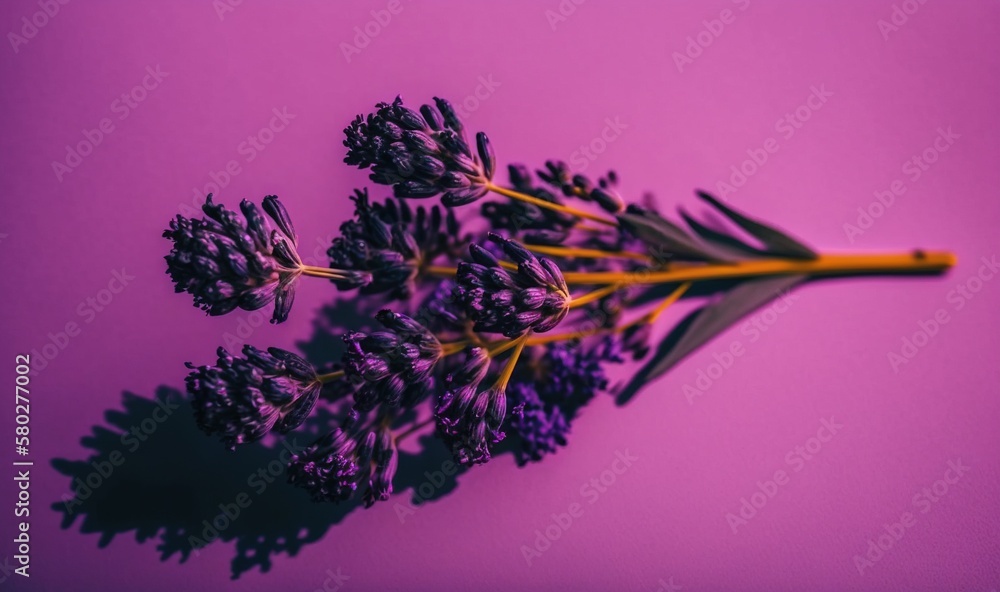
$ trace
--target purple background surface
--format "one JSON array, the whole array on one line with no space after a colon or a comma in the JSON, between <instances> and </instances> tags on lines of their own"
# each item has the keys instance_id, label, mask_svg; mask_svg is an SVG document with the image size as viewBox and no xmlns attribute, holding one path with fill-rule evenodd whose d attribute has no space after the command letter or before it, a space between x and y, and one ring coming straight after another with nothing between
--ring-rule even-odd
<instances>
[{"instance_id":1,"label":"purple background surface","mask_svg":"<svg viewBox=\"0 0 1000 592\"><path fill-rule=\"evenodd\" d=\"M0 7L0 25L10 44L0 51L2 90L0 261L3 271L3 381L14 383L14 354L42 350L55 341L65 345L32 380L31 583L5 572L0 589L301 590L334 589L328 570L346 575L341 590L430 589L841 590L996 590L1000 585L1000 500L997 300L1000 284L984 261L998 255L1000 5L996 2L615 2L297 2L215 2L70 2L45 19L36 0L15 0ZM350 209L346 197L366 176L342 164L341 128L356 114L399 93L418 104L438 94L466 106L468 127L489 132L502 164L573 158L594 174L615 167L631 197L652 190L664 205L696 205L692 188L715 189L766 143L776 150L726 199L830 251L953 249L960 263L947 277L824 282L800 288L789 303L728 331L621 409L606 397L586 408L567 447L543 463L519 469L509 455L460 477L457 489L399 518L396 502L409 503L411 490L369 511L354 511L328 529L335 512L309 505L301 493L275 484L223 538L181 564L177 553L161 561L159 536L137 535L128 521L99 549L101 524L78 521L65 530L51 505L69 491L69 480L50 460L105 457L81 440L98 427L116 433L149 417L150 406L122 418L124 391L149 400L160 385L182 388L185 361L210 362L214 348L253 320L244 312L208 319L173 291L164 270L162 228L218 178L226 205L276 192L291 209L306 257L326 242ZM169 417L100 488L149 493L148 475L161 495L133 495L132 515L154 531L187 505L226 502L269 451L225 456L180 413ZM279 552L269 573L252 569L230 582L236 535L269 523L280 531L285 514L320 527L294 557ZM289 323L253 328L246 342L292 348L311 338L319 308L335 294L321 281L305 282ZM854 561L907 511L915 517L898 541L861 575ZM13 483L8 466L0 480L1 557L13 555ZM790 477L752 518L733 529L728 519L781 469ZM522 550L576 502L583 511L530 565ZM107 117L101 142L68 172L52 168ZM609 469L619 451L637 458L597 499L585 485ZM261 151L242 143L272 123L275 108L292 117ZM969 467L942 495L922 493L948 474L949 461ZM906 191L882 208L874 195L895 183ZM0 434L13 433L12 397L6 397ZM816 450L823 420L844 426ZM925 327L907 364L890 362ZM745 352L724 369L715 363L735 344ZM624 124L609 143L597 142L610 120ZM107 290L121 271L133 277L119 294ZM58 335L72 321L80 331L66 341ZM15 460L6 434L2 458ZM214 475L237 488L219 490ZM924 169L910 160L927 152ZM601 148L592 160L580 147ZM219 177L231 160L237 173Z\"/></svg>"}]
</instances>

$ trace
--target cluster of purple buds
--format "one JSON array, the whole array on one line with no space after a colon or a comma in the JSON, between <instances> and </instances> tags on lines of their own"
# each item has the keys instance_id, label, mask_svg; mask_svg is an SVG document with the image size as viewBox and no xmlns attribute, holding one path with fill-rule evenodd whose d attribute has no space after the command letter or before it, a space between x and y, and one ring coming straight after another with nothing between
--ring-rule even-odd
<instances>
[{"instance_id":1,"label":"cluster of purple buds","mask_svg":"<svg viewBox=\"0 0 1000 592\"><path fill-rule=\"evenodd\" d=\"M473 202L486 194L495 170L495 155L485 133L477 133L475 155L466 139L464 128L453 107L446 100L435 98L435 105L423 105L418 112L404 106L398 96L392 103L378 103L376 112L364 117L359 115L345 131L346 138L344 143L348 150L345 162L363 169L371 167L371 181L392 186L397 197L424 198L442 194L442 204L451 207Z\"/></svg>"},{"instance_id":2,"label":"cluster of purple buds","mask_svg":"<svg viewBox=\"0 0 1000 592\"><path fill-rule=\"evenodd\" d=\"M214 316L228 313L238 307L250 311L259 309L274 301L275 305L271 323L279 323L286 319L293 302L301 265L296 249L296 236L288 213L276 196L267 196L261 205L278 229L273 230L254 204L244 199L240 206L243 216L214 203L210 193L202 209L207 217L203 219L188 219L179 214L162 236L173 241L173 248L166 258L168 266L167 271L175 285L175 292L187 292L193 296L195 305Z\"/></svg>"},{"instance_id":3,"label":"cluster of purple buds","mask_svg":"<svg viewBox=\"0 0 1000 592\"><path fill-rule=\"evenodd\" d=\"M336 238L327 253L331 260L331 267L367 272L366 282L360 286L351 278L333 280L339 289L345 290L360 287L362 293L369 294L388 292L393 298L406 299L415 291L414 281L421 265L439 255L457 250L461 241L459 224L452 210L448 209L443 215L439 205L429 208L417 207L415 214L403 200L389 200L382 204L370 202L367 190L356 190L352 199L355 204L355 218L341 225L341 234Z\"/></svg>"},{"instance_id":4,"label":"cluster of purple buds","mask_svg":"<svg viewBox=\"0 0 1000 592\"><path fill-rule=\"evenodd\" d=\"M320 438L299 454L293 455L287 469L289 483L307 489L315 501L341 502L351 498L361 482L370 475L371 463L378 438L376 432L357 429L360 417L357 412L351 412L343 425Z\"/></svg>"},{"instance_id":5,"label":"cluster of purple buds","mask_svg":"<svg viewBox=\"0 0 1000 592\"><path fill-rule=\"evenodd\" d=\"M519 438L521 452L527 460L539 461L544 455L556 452L559 446L566 446L569 429L569 421L559 406L543 402L534 384L526 382L519 382L510 384L508 391L513 407L511 411L511 429Z\"/></svg>"},{"instance_id":6,"label":"cluster of purple buds","mask_svg":"<svg viewBox=\"0 0 1000 592\"><path fill-rule=\"evenodd\" d=\"M379 432L372 458L373 467L369 483L369 487L364 496L364 506L369 507L378 501L387 501L393 490L392 482L398 467L398 452L395 440L390 430L384 428Z\"/></svg>"},{"instance_id":7,"label":"cluster of purple buds","mask_svg":"<svg viewBox=\"0 0 1000 592\"><path fill-rule=\"evenodd\" d=\"M558 266L549 259L536 257L519 243L491 233L490 239L501 246L502 250L517 266L517 270L510 270L503 267L495 256L486 249L476 244L469 246L473 262L464 262L458 265L456 299L465 309L470 319L474 321L474 330L481 332L497 332L509 337L516 337L528 331L545 332L556 326L567 314L571 300L568 287Z\"/></svg>"},{"instance_id":8,"label":"cluster of purple buds","mask_svg":"<svg viewBox=\"0 0 1000 592\"><path fill-rule=\"evenodd\" d=\"M616 171L610 171L595 183L589 178L581 174L574 174L563 161L546 161L545 171L538 171L539 177L548 184L561 190L566 197L576 197L586 201L594 202L603 209L611 213L618 213L624 210L625 203L617 189L618 177Z\"/></svg>"},{"instance_id":9,"label":"cluster of purple buds","mask_svg":"<svg viewBox=\"0 0 1000 592\"><path fill-rule=\"evenodd\" d=\"M362 411L374 409L379 403L391 408L402 406L409 407L423 399L434 387L432 372L442 355L442 347L436 336L424 326L408 316L383 309L375 316L385 329L367 334L360 332L349 332L343 338L348 348L343 357L343 364L348 378L363 383L354 393L356 408Z\"/></svg>"},{"instance_id":10,"label":"cluster of purple buds","mask_svg":"<svg viewBox=\"0 0 1000 592\"><path fill-rule=\"evenodd\" d=\"M560 244L568 238L571 228L580 220L575 216L522 201L512 200L489 201L482 204L481 213L489 221L492 228L505 230L516 236L522 236L526 241L538 244ZM513 164L508 167L510 182L513 189L519 192L556 205L563 205L563 200L561 196L542 186L535 186L532 176L527 167L519 164Z\"/></svg>"},{"instance_id":11,"label":"cluster of purple buds","mask_svg":"<svg viewBox=\"0 0 1000 592\"><path fill-rule=\"evenodd\" d=\"M490 447L502 441L506 435L500 430L506 415L506 395L504 386L481 390L480 386L489 371L490 357L483 348L474 347L465 350L465 361L445 378L445 391L439 399L435 410L438 432L451 450L456 460L463 465L481 464L491 460Z\"/></svg>"},{"instance_id":12,"label":"cluster of purple buds","mask_svg":"<svg viewBox=\"0 0 1000 592\"><path fill-rule=\"evenodd\" d=\"M195 418L199 427L209 435L218 435L231 450L240 444L257 441L269 432L285 433L301 425L312 411L322 388L322 384L312 366L302 358L290 352L277 348L269 348L266 353L246 344L243 349L243 357L233 356L221 347L217 350L218 360L215 366L201 366L187 365L192 371L186 379L187 390L191 394Z\"/></svg>"}]
</instances>

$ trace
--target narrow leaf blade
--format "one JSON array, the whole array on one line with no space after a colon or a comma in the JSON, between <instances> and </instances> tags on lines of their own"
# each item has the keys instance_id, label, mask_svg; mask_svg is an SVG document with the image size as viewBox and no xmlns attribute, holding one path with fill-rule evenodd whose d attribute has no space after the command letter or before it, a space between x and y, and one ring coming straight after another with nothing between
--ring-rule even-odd
<instances>
[{"instance_id":1,"label":"narrow leaf blade","mask_svg":"<svg viewBox=\"0 0 1000 592\"><path fill-rule=\"evenodd\" d=\"M819 255L801 241L778 229L747 216L723 203L713 196L703 191L698 190L697 195L722 213L777 254L786 257L802 259L814 259Z\"/></svg>"},{"instance_id":2,"label":"narrow leaf blade","mask_svg":"<svg viewBox=\"0 0 1000 592\"><path fill-rule=\"evenodd\" d=\"M808 278L804 275L795 275L755 279L746 281L734 287L715 302L705 306L690 315L665 337L649 361L632 379L617 397L618 404L624 404L636 394L644 384L664 374L688 355L727 329L740 319L775 298L782 293Z\"/></svg>"},{"instance_id":3,"label":"narrow leaf blade","mask_svg":"<svg viewBox=\"0 0 1000 592\"><path fill-rule=\"evenodd\" d=\"M617 218L622 225L653 249L660 249L686 259L715 262L723 262L729 260L726 256L714 248L699 241L683 229L653 212L648 211L640 214L631 212L618 214Z\"/></svg>"},{"instance_id":4,"label":"narrow leaf blade","mask_svg":"<svg viewBox=\"0 0 1000 592\"><path fill-rule=\"evenodd\" d=\"M741 258L749 257L756 258L766 257L770 253L747 244L738 238L721 231L710 228L690 215L685 209L679 208L679 214L691 228L701 239L714 245Z\"/></svg>"}]
</instances>

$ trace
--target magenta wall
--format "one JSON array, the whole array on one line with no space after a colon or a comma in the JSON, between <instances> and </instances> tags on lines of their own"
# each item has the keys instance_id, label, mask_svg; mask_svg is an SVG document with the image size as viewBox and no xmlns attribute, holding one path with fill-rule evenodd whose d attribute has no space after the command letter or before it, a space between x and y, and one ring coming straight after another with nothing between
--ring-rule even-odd
<instances>
[{"instance_id":1,"label":"magenta wall","mask_svg":"<svg viewBox=\"0 0 1000 592\"><path fill-rule=\"evenodd\" d=\"M429 589L540 590L994 590L1000 587L998 429L998 241L1000 6L996 2L888 0L831 3L751 0L691 2L312 2L69 2L47 19L35 0L13 0L0 7L2 93L0 259L4 297L1 377L13 384L15 353L66 346L32 378L31 585L4 569L2 589L63 590L315 590L342 585L342 590ZM694 205L694 187L718 190L752 154L769 157L725 196L732 204L786 227L824 250L953 249L960 264L945 278L833 280L807 285L789 301L726 333L623 408L599 399L575 425L570 446L544 462L520 470L509 455L467 473L409 514L412 489L369 511L344 512L308 504L301 492L271 483L219 541L181 563L176 534L249 486L247 478L278 455L268 448L228 455L194 430L182 406L133 449L118 433L152 417L157 387L182 388L185 361L206 362L230 333L258 346L316 344L314 320L335 292L321 282L305 283L288 323L251 329L247 313L207 319L183 296L173 296L162 259L168 246L158 233L215 178L224 204L276 192L290 206L307 256L326 242L349 210L345 196L366 177L342 165L341 130L353 115L399 93L415 103L439 95L466 106L468 127L489 132L502 163L564 158L595 172L615 167L631 196L653 190L664 204ZM57 507L74 471L117 450L125 460L98 490L100 501L64 529ZM13 554L13 471L7 466L0 482L3 527L0 557ZM599 155L581 152L611 120L620 128ZM588 483L608 476L618 453L632 463L603 492ZM523 552L547 529L559 537L529 562ZM275 547L270 572L262 573L247 548ZM66 152L88 135L101 142L78 162ZM262 150L244 142L270 124L279 130ZM888 549L860 571L857 562L879 538ZM0 434L13 432L12 399L6 398ZM737 342L744 352L724 369L716 361ZM736 520L744 500L764 505L743 523ZM576 516L565 530L551 524L572 508ZM365 27L376 37L348 51Z\"/></svg>"}]
</instances>

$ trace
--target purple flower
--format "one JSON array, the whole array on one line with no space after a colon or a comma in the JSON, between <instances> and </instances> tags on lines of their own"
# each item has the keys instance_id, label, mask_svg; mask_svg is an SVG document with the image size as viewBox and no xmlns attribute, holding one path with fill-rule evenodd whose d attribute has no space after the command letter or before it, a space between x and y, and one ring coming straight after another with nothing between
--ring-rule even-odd
<instances>
[{"instance_id":1,"label":"purple flower","mask_svg":"<svg viewBox=\"0 0 1000 592\"><path fill-rule=\"evenodd\" d=\"M372 459L373 468L369 482L369 487L364 496L364 503L366 507L370 507L377 501L384 501L388 499L393 490L392 483L398 464L398 452L394 438L388 428L383 428L378 435Z\"/></svg>"},{"instance_id":2,"label":"purple flower","mask_svg":"<svg viewBox=\"0 0 1000 592\"><path fill-rule=\"evenodd\" d=\"M566 436L570 430L569 421L559 406L544 403L534 385L526 382L518 382L509 384L508 391L511 402L514 406L511 413L511 428L519 438L523 462L527 460L538 461L546 454L553 453L561 446L567 445Z\"/></svg>"},{"instance_id":3,"label":"purple flower","mask_svg":"<svg viewBox=\"0 0 1000 592\"><path fill-rule=\"evenodd\" d=\"M207 217L203 219L187 219L179 214L162 235L175 243L166 258L168 266L167 271L175 285L175 292L187 292L194 296L195 305L214 316L228 313L238 307L247 310L257 310L274 301L275 305L271 323L279 323L286 319L294 298L296 284L301 264L295 250L296 238L289 216L276 196L267 196L263 202L263 209L279 228L272 231L269 224L253 203L243 199L240 206L243 217L221 205L214 204L210 193L202 207Z\"/></svg>"},{"instance_id":4,"label":"purple flower","mask_svg":"<svg viewBox=\"0 0 1000 592\"><path fill-rule=\"evenodd\" d=\"M342 290L359 287L364 294L388 292L395 298L406 299L415 292L414 280L421 265L442 253L457 253L463 243L458 222L452 209L443 214L437 205L428 210L421 206L414 213L403 200L387 200L384 204L370 203L367 190L356 190L352 199L355 204L355 218L341 225L341 236L337 237L328 251L332 267L368 272L367 282L360 286L350 279L333 281Z\"/></svg>"},{"instance_id":5,"label":"purple flower","mask_svg":"<svg viewBox=\"0 0 1000 592\"><path fill-rule=\"evenodd\" d=\"M463 262L458 266L456 299L460 302L475 323L474 330L484 332L498 332L513 338L530 329L536 332L545 332L556 326L567 314L570 301L569 290L561 272L554 262L544 258L537 258L517 242L491 234L490 239L500 244L505 254L517 264L517 271L505 269L489 251L476 244L470 246L473 263Z\"/></svg>"},{"instance_id":6,"label":"purple flower","mask_svg":"<svg viewBox=\"0 0 1000 592\"><path fill-rule=\"evenodd\" d=\"M375 432L356 431L359 415L353 411L342 427L337 428L319 439L301 453L292 456L287 469L289 483L307 489L315 501L341 502L351 498L361 482L369 476L371 469L371 462L377 439Z\"/></svg>"},{"instance_id":7,"label":"purple flower","mask_svg":"<svg viewBox=\"0 0 1000 592\"><path fill-rule=\"evenodd\" d=\"M473 347L466 350L464 362L446 378L445 391L439 400L435 410L438 432L451 450L456 460L463 465L481 464L491 460L490 447L502 441L505 435L500 429L505 419L507 402L505 390L500 388L480 390L479 386L489 371L490 359L484 348Z\"/></svg>"},{"instance_id":8,"label":"purple flower","mask_svg":"<svg viewBox=\"0 0 1000 592\"><path fill-rule=\"evenodd\" d=\"M196 367L188 362L187 367L193 370L186 379L187 390L191 394L195 418L199 427L209 435L219 435L222 441L231 449L240 444L257 441L270 431L285 433L301 425L314 407L322 386L312 366L299 356L279 348L269 348L267 353L245 344L242 357L234 357L220 346L216 365Z\"/></svg>"},{"instance_id":9,"label":"purple flower","mask_svg":"<svg viewBox=\"0 0 1000 592\"><path fill-rule=\"evenodd\" d=\"M546 171L539 171L539 177L548 184L561 190L564 196L574 196L583 200L596 202L603 209L611 213L619 213L625 208L625 204L617 190L618 177L615 171L609 171L607 175L599 178L596 184L587 177L581 174L573 174L565 163L560 161L546 161Z\"/></svg>"},{"instance_id":10,"label":"purple flower","mask_svg":"<svg viewBox=\"0 0 1000 592\"><path fill-rule=\"evenodd\" d=\"M547 345L541 361L546 369L545 380L540 385L539 390L544 399L551 401L576 401L578 406L584 404L598 392L607 388L608 380L602 364L602 352L599 347L589 348L565 342L556 342Z\"/></svg>"},{"instance_id":11,"label":"purple flower","mask_svg":"<svg viewBox=\"0 0 1000 592\"><path fill-rule=\"evenodd\" d=\"M482 215L489 220L492 229L508 231L512 235L519 235L529 242L543 244L560 244L567 239L571 228L580 219L575 216L518 200L486 201L481 208ZM510 181L514 190L557 205L563 205L563 199L546 188L534 185L530 171L523 165L515 164L508 167Z\"/></svg>"},{"instance_id":12,"label":"purple flower","mask_svg":"<svg viewBox=\"0 0 1000 592\"><path fill-rule=\"evenodd\" d=\"M369 333L351 332L343 336L348 348L344 355L343 362L347 376L352 379L360 379L365 382L354 394L356 407L363 411L371 410L381 402L389 407L409 406L423 399L433 386L432 371L442 355L442 347L436 337L425 327L408 316L383 309L375 317L387 330Z\"/></svg>"},{"instance_id":13,"label":"purple flower","mask_svg":"<svg viewBox=\"0 0 1000 592\"><path fill-rule=\"evenodd\" d=\"M344 145L349 149L344 162L363 169L371 167L370 177L374 182L393 186L396 197L423 198L443 194L442 203L448 207L471 203L486 194L495 169L495 157L487 137L482 132L476 135L477 150L475 156L466 139L463 125L449 102L435 97L436 106L424 105L418 112L403 106L401 97L397 97L392 103L378 103L376 112L363 117L359 115L345 131Z\"/></svg>"}]
</instances>

